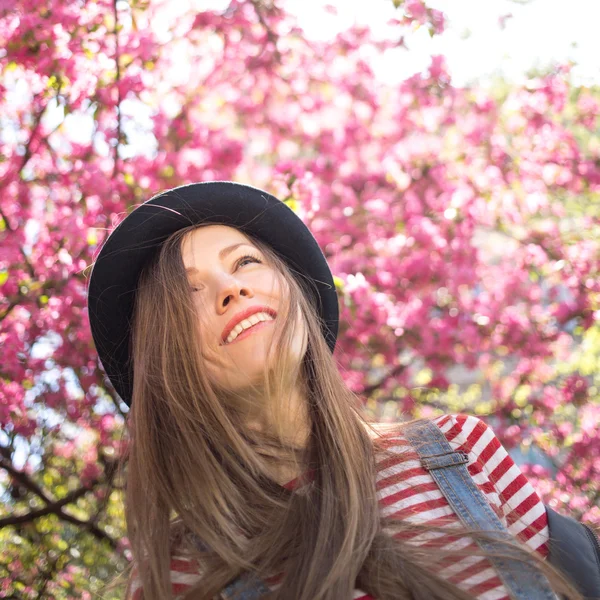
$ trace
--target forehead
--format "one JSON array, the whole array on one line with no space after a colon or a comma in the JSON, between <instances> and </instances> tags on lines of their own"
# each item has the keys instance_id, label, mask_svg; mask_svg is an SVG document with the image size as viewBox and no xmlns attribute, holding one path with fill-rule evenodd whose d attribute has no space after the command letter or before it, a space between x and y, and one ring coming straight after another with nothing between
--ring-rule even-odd
<instances>
[{"instance_id":1,"label":"forehead","mask_svg":"<svg viewBox=\"0 0 600 600\"><path fill-rule=\"evenodd\" d=\"M212 225L197 228L187 233L183 238L181 242L181 249L183 261L187 265L194 263L194 257L200 255L206 258L212 256L217 257L219 250L224 248L233 244L245 243L253 245L251 241L240 231L236 228L224 225Z\"/></svg>"}]
</instances>

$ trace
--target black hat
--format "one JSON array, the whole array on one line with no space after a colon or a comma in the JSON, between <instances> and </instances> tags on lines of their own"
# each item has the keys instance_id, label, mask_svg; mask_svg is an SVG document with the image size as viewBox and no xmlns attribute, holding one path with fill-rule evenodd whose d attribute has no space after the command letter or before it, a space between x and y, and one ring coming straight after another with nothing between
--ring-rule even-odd
<instances>
[{"instance_id":1,"label":"black hat","mask_svg":"<svg viewBox=\"0 0 600 600\"><path fill-rule=\"evenodd\" d=\"M127 404L131 404L133 385L133 371L130 359L130 331L135 293L142 268L169 236L182 228L205 222L210 222L232 226L268 244L292 269L313 280L318 291L317 305L323 322L323 334L331 351L335 348L339 317L338 300L333 278L327 262L317 242L305 224L284 202L257 188L232 182L217 181L189 184L162 192L136 208L115 228L104 243L93 265L88 291L88 310L93 340L105 371L119 395Z\"/></svg>"}]
</instances>

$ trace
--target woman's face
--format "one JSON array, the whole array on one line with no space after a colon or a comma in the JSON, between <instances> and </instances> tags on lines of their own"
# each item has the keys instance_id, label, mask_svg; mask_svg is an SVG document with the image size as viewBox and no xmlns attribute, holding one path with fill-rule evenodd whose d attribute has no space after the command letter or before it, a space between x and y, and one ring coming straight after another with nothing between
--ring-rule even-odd
<instances>
[{"instance_id":1,"label":"woman's face","mask_svg":"<svg viewBox=\"0 0 600 600\"><path fill-rule=\"evenodd\" d=\"M181 246L182 257L199 315L198 331L209 376L222 388L233 391L257 382L262 375L267 358L267 350L275 330L273 317L285 311L285 290L280 289L274 267L268 264L266 257L252 242L237 229L222 225L210 225L193 230L183 238ZM299 363L306 350L306 337L304 324L298 309L294 341L290 350ZM240 324L245 327L241 332L235 327L248 309L255 312ZM259 323L253 323L258 317Z\"/></svg>"}]
</instances>

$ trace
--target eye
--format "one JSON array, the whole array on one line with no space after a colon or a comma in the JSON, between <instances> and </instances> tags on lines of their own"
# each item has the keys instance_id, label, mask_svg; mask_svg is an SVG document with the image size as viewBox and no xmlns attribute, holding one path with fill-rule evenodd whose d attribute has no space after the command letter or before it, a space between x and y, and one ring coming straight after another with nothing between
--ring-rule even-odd
<instances>
[{"instance_id":1,"label":"eye","mask_svg":"<svg viewBox=\"0 0 600 600\"><path fill-rule=\"evenodd\" d=\"M236 261L235 266L235 270L243 266L248 262L252 263L252 262L261 264L264 262L258 257L250 254L246 254ZM191 292L197 292L204 288L198 288L191 285Z\"/></svg>"},{"instance_id":2,"label":"eye","mask_svg":"<svg viewBox=\"0 0 600 600\"><path fill-rule=\"evenodd\" d=\"M243 256L237 261L236 265L236 269L241 267L243 262L244 263L248 260L252 261L250 262L262 263L262 260L256 256L248 254Z\"/></svg>"}]
</instances>

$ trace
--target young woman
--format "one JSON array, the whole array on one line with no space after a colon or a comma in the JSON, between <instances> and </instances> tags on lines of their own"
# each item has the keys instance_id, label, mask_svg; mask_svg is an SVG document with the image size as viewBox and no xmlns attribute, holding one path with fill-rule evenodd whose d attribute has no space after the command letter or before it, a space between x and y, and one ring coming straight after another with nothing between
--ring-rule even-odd
<instances>
[{"instance_id":1,"label":"young woman","mask_svg":"<svg viewBox=\"0 0 600 600\"><path fill-rule=\"evenodd\" d=\"M513 539L488 546L492 534L464 525L405 435L407 423L386 426L368 421L360 399L347 388L332 353L337 336L338 306L333 278L317 243L301 220L283 203L261 190L228 182L210 182L180 187L156 196L133 211L111 234L95 261L89 288L89 312L93 337L104 368L122 399L131 407L126 427L131 439L127 456L126 521L133 559L126 598L147 599L275 598L289 600L410 599L455 599L554 598L554 591L572 599L581 596L544 558L548 551L548 528L543 503L485 423L466 415L444 415L433 422L458 456L464 456L469 476ZM525 588L515 585L496 556L517 557L518 570L535 573Z\"/></svg>"}]
</instances>

